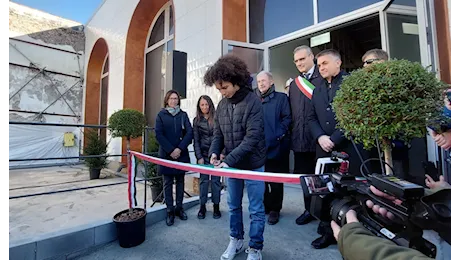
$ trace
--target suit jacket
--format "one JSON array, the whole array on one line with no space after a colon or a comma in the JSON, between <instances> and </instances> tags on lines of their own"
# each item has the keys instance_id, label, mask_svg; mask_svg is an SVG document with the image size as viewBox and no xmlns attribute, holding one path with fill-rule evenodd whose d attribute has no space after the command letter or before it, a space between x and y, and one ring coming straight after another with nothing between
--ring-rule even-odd
<instances>
[{"instance_id":1,"label":"suit jacket","mask_svg":"<svg viewBox=\"0 0 460 260\"><path fill-rule=\"evenodd\" d=\"M289 89L289 97L291 108L292 121L291 128L291 149L295 152L315 152L315 145L316 141L313 137L308 124L307 118L309 113L311 109L311 100L302 93L296 84L295 80L291 82ZM318 67L315 64L315 68L313 73L310 77L309 81L316 87L320 85L323 79L319 73Z\"/></svg>"},{"instance_id":2,"label":"suit jacket","mask_svg":"<svg viewBox=\"0 0 460 260\"><path fill-rule=\"evenodd\" d=\"M332 104L333 99L343 80L343 76L348 75L346 72L342 71L336 76L332 78L330 91L329 89L327 80L323 79L320 85L313 90L312 107L308 116L308 122L312 133L313 139L317 142L318 138L323 135L329 135L336 146L339 146L345 139L343 132L336 128L335 112L333 111Z\"/></svg>"}]
</instances>

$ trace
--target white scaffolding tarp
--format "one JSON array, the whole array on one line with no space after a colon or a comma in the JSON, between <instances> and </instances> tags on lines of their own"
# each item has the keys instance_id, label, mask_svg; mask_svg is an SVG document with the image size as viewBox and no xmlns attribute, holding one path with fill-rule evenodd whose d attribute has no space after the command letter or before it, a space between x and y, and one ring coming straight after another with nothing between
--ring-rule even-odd
<instances>
[{"instance_id":1,"label":"white scaffolding tarp","mask_svg":"<svg viewBox=\"0 0 460 260\"><path fill-rule=\"evenodd\" d=\"M81 132L79 128L73 127L50 126L32 125L19 125L9 124L9 159L23 159L46 158L73 157L79 156L79 147ZM79 159L69 159L65 160L57 160L10 162L9 164L10 168L25 166L51 165L67 163L77 163ZM75 145L71 147L64 147L64 134L67 132L72 132L75 136Z\"/></svg>"}]
</instances>

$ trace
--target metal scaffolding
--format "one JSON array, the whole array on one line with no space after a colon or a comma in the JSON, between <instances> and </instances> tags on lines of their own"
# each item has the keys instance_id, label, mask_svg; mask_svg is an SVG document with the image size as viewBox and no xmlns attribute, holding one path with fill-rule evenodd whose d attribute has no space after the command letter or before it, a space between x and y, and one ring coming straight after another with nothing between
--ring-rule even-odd
<instances>
[{"instance_id":1,"label":"metal scaffolding","mask_svg":"<svg viewBox=\"0 0 460 260\"><path fill-rule=\"evenodd\" d=\"M60 91L57 86L55 81L49 74L63 74L46 70L46 67L41 67L24 54L15 44L9 42L10 46L16 50L22 56L30 62L29 69L38 70L36 74L26 82L16 91L9 97L9 101L10 101L28 86L32 82L39 76L41 75L48 80L53 88L59 95L56 99L49 104L46 108L41 111L36 112L37 115L33 118L33 121L42 119L40 118L46 111L48 109L57 102L62 99L68 107L71 112L73 117L80 119L81 115L77 112L74 109L67 101L64 96L66 94L70 91L76 87L82 87L84 81L83 76L80 65L80 55L76 55L79 69L80 67L79 75L78 77L71 75L65 75L76 78L76 82L75 82L63 92ZM19 66L24 67L24 66L16 64L10 62L11 65Z\"/></svg>"}]
</instances>

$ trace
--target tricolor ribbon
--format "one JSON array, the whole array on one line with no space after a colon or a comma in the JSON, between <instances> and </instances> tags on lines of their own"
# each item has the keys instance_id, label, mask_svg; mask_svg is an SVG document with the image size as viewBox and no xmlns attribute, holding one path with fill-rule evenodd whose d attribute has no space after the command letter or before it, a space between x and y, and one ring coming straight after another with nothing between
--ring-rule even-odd
<instances>
[{"instance_id":1,"label":"tricolor ribbon","mask_svg":"<svg viewBox=\"0 0 460 260\"><path fill-rule=\"evenodd\" d=\"M253 180L269 182L283 183L300 184L300 175L296 174L282 173L260 172L230 168L215 168L211 165L199 165L168 160L150 156L138 152L130 151L129 174L128 172L129 178L129 200L130 206L137 205L135 197L136 192L135 189L135 177L136 173L135 169L136 165L136 158L167 167L182 170L188 172L188 171L217 176L226 177L249 180Z\"/></svg>"},{"instance_id":2,"label":"tricolor ribbon","mask_svg":"<svg viewBox=\"0 0 460 260\"><path fill-rule=\"evenodd\" d=\"M313 91L315 88L315 86L310 82L308 80L301 76L298 76L295 80L296 84L302 93L306 96L311 100L312 99Z\"/></svg>"},{"instance_id":3,"label":"tricolor ribbon","mask_svg":"<svg viewBox=\"0 0 460 260\"><path fill-rule=\"evenodd\" d=\"M128 163L128 185L129 203L129 208L133 208L138 205L137 204L136 195L136 188L135 183L137 163L136 162L136 158L133 153L134 152L128 152L129 156L130 154L130 159Z\"/></svg>"}]
</instances>

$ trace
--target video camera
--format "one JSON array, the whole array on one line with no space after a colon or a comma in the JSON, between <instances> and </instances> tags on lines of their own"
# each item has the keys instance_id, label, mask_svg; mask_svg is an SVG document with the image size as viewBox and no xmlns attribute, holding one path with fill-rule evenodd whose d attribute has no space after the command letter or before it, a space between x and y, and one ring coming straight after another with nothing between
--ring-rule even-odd
<instances>
[{"instance_id":1,"label":"video camera","mask_svg":"<svg viewBox=\"0 0 460 260\"><path fill-rule=\"evenodd\" d=\"M424 187L396 178L398 177L374 174L362 177L356 177L348 173L348 154L333 152L331 158L322 158L318 160L315 174L301 176L301 184L304 194L312 197L310 212L315 218L324 221L334 221L342 227L346 222L346 213L352 209L357 212L358 220L371 232L377 236L386 238L401 246L413 248L430 257L436 257L436 246L422 238L423 230L435 230L444 240L450 244L451 193L449 189L439 191L431 195L424 196ZM368 199L392 212L396 218L390 220L376 213L365 205ZM382 197L377 196L370 191L370 185L402 201L400 206Z\"/></svg>"}]
</instances>

